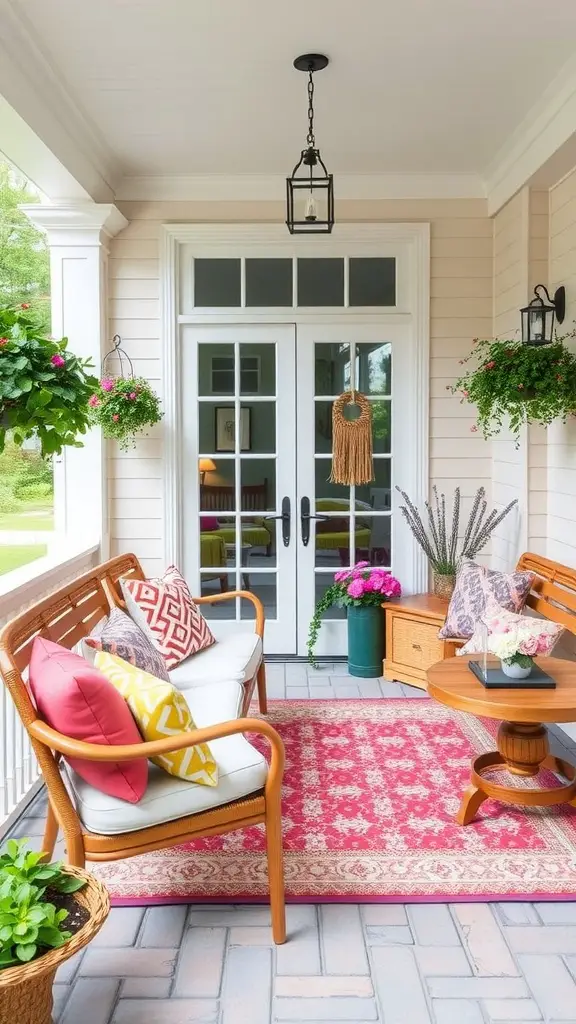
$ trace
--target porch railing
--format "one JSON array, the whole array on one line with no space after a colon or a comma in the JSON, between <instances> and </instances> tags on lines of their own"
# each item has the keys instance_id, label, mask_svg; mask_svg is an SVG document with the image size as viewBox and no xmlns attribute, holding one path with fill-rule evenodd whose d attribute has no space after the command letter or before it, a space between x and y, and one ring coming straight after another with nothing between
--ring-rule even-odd
<instances>
[{"instance_id":1,"label":"porch railing","mask_svg":"<svg viewBox=\"0 0 576 1024\"><path fill-rule=\"evenodd\" d=\"M4 685L0 684L0 828L24 799L38 778L38 765L27 733L21 723L13 703ZM71 557L60 559L54 564L55 556L44 558L0 579L0 627L16 615L88 569L97 562L97 545Z\"/></svg>"}]
</instances>

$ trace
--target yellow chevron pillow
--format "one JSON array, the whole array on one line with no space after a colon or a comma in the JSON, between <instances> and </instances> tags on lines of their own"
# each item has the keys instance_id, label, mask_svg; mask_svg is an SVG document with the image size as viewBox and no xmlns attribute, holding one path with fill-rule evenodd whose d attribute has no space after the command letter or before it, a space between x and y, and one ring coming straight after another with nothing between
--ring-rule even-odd
<instances>
[{"instance_id":1,"label":"yellow chevron pillow","mask_svg":"<svg viewBox=\"0 0 576 1024\"><path fill-rule=\"evenodd\" d=\"M161 680L114 655L101 651L96 654L94 663L96 668L105 675L125 699L133 715L144 740L150 741L196 729L189 707L183 695L172 683ZM209 786L216 786L218 782L218 768L207 744L201 743L194 746L151 759L154 763L172 775L191 782Z\"/></svg>"}]
</instances>

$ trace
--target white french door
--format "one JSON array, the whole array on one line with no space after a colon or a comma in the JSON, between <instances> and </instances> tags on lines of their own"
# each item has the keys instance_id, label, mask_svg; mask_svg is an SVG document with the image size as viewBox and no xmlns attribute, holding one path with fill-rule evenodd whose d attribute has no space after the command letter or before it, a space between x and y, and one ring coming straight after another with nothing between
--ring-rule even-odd
<instances>
[{"instance_id":1,"label":"white french door","mask_svg":"<svg viewBox=\"0 0 576 1024\"><path fill-rule=\"evenodd\" d=\"M412 448L414 394L410 391L411 329L407 324L346 324L297 326L297 496L299 513L310 508L311 518L301 522L298 540L298 654L305 654L309 622L316 602L333 582L334 573L361 560L390 569L401 576L408 562L411 537L395 512L395 483L412 490L413 453ZM374 481L361 486L344 486L330 482L332 447L332 408L334 400L345 390L360 390L371 402L374 461ZM345 609L333 607L325 615L316 647L318 655L345 655L347 650Z\"/></svg>"},{"instance_id":2,"label":"white french door","mask_svg":"<svg viewBox=\"0 0 576 1024\"><path fill-rule=\"evenodd\" d=\"M265 652L305 655L309 623L317 601L333 581L334 573L362 560L391 569L409 589L414 549L409 532L396 512L395 484L414 494L416 389L412 385L413 334L409 323L355 323L201 326L182 326L183 465L183 536L185 573L205 597L236 589L252 590L263 603L266 616ZM329 482L332 457L332 405L343 391L356 389L367 395L372 407L374 479L366 485L346 487ZM205 611L217 635L242 629L255 610L248 601L215 602ZM319 655L345 656L347 648L345 610L334 607L325 615L316 648Z\"/></svg>"},{"instance_id":3,"label":"white french door","mask_svg":"<svg viewBox=\"0 0 576 1024\"><path fill-rule=\"evenodd\" d=\"M182 531L185 574L192 581L199 581L202 596L234 590L251 590L263 602L266 618L265 644L267 653L292 654L296 650L295 465L295 327L292 323L272 326L182 326L181 333L183 456ZM247 619L254 619L254 606L245 600L215 602L205 611L217 636L245 628Z\"/></svg>"}]
</instances>

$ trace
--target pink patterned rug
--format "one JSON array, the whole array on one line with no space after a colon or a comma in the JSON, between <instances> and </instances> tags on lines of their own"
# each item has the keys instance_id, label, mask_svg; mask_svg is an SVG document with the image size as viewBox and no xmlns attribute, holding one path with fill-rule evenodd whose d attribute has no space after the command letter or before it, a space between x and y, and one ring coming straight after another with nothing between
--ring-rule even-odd
<instances>
[{"instance_id":1,"label":"pink patterned rug","mask_svg":"<svg viewBox=\"0 0 576 1024\"><path fill-rule=\"evenodd\" d=\"M469 776L471 756L494 748L495 722L482 721L428 700L400 699L272 701L268 717L285 740L287 757L283 803L283 822L287 900L294 902L380 902L511 899L574 899L576 891L576 807L521 808L486 800L475 822L463 828L453 820ZM268 900L263 825L122 861L90 866L108 886L115 905L190 902L260 902ZM551 784L550 773L543 773L541 782Z\"/></svg>"}]
</instances>

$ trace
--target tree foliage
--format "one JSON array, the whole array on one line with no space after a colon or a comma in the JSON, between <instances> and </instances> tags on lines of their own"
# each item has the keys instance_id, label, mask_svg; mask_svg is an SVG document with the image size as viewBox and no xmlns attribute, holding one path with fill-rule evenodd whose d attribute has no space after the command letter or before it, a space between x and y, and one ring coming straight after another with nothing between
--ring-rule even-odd
<instances>
[{"instance_id":1,"label":"tree foliage","mask_svg":"<svg viewBox=\"0 0 576 1024\"><path fill-rule=\"evenodd\" d=\"M20 204L39 202L39 197L8 163L0 161L0 305L14 305L29 302L35 309L45 331L49 330L50 310L49 296L50 280L49 253L44 234L36 228L19 208Z\"/></svg>"}]
</instances>

